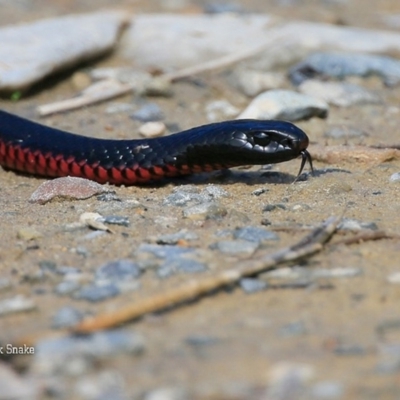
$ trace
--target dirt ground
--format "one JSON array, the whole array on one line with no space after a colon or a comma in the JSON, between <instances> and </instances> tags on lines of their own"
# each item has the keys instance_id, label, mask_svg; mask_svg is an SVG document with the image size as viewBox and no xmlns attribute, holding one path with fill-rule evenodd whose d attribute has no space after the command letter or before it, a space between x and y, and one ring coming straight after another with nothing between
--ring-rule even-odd
<instances>
[{"instance_id":1,"label":"dirt ground","mask_svg":"<svg viewBox=\"0 0 400 400\"><path fill-rule=\"evenodd\" d=\"M330 287L279 288L246 294L238 288L219 292L187 305L156 316L148 316L126 327L145 336L147 348L141 357L118 356L98 368L118 371L131 398L160 387L186 387L193 391L193 397L208 399L229 399L250 398L246 388L259 392L274 380L269 375L283 362L310 366L312 375L306 386L329 381L342 388L342 395L312 398L369 399L396 399L400 397L400 285L387 282L388 275L399 271L400 239L386 239L356 244L331 247L306 262L305 268L360 268L362 273L357 276L330 280ZM62 227L77 220L83 211L98 211L102 205L95 199L50 203L44 206L27 203L31 193L45 180L0 170L0 266L1 276L11 279L14 287L0 295L3 299L21 293L33 298L37 306L37 311L6 316L0 319L1 342L9 342L26 335L51 334L50 319L60 307L70 304L92 313L113 309L150 293L155 293L183 282L188 276L181 274L162 281L150 273L144 278L142 290L94 305L54 295L54 282L33 282L31 278L38 269L39 262L46 260L91 271L107 260L132 257L135 248L146 239L186 228L200 235L195 247L207 249L216 231L244 224L240 216L247 216L246 225L258 225L267 217L273 225L296 224L316 225L331 215L339 215L345 210L345 217L378 224L378 228L394 235L400 234L400 184L389 182L390 174L400 171L400 160L373 166L350 162L339 165L314 164L316 169L332 168L305 181L291 185L286 181L277 183L268 176L250 180L242 170L223 179L216 173L199 180L191 178L158 186L140 187L115 187L116 194L124 201L136 199L142 206L129 212L130 227L115 227L116 233L84 242L90 256L84 257L75 251L86 232L65 232ZM400 87L387 88L375 77L362 82L383 99L381 104L343 108L331 107L327 120L315 119L297 124L307 132L313 144L399 144L400 108ZM400 3L388 0L302 1L243 0L234 2L248 9L292 18L372 28L387 29L382 16L400 13ZM231 88L223 72L201 75L204 85L194 85L189 82L175 83L173 97L151 99L161 106L168 122L182 129L205 123L204 104L217 96L228 99L241 109L247 100ZM231 195L221 200L228 213L235 209L236 216L201 224L182 218L181 210L176 207L166 210L162 200L179 184L195 183L201 187L210 182L220 185ZM106 103L42 119L42 123L92 136L126 138L140 126L126 115L105 113ZM0 2L0 24L4 25L72 12L88 11L111 5L108 1L39 0L30 2ZM76 92L71 82L72 71L17 102L1 99L0 108L21 115L32 116L37 105L72 96ZM112 1L113 6L135 12L182 11L176 7L182 1ZM342 125L357 127L369 134L365 137L333 140L322 136L328 127ZM17 232L26 226L41 231L42 237L30 242L17 238ZM279 248L301 239L302 232L280 232ZM299 159L273 167L277 171L297 175ZM212 344L193 346L187 344L187 338L194 336L216 339ZM220 255L213 264L216 270L232 265L238 260ZM98 67L127 63L112 56L97 62ZM265 205L284 202L288 209L262 213ZM205 2L193 1L183 8L188 12L197 12ZM394 360L388 367L384 349L392 349ZM168 213L169 223L162 225L154 222ZM257 197L250 194L260 187L268 190ZM258 251L253 257L272 251L272 247ZM299 394L289 395L285 399L303 398ZM118 99L129 103L131 95Z\"/></svg>"}]
</instances>

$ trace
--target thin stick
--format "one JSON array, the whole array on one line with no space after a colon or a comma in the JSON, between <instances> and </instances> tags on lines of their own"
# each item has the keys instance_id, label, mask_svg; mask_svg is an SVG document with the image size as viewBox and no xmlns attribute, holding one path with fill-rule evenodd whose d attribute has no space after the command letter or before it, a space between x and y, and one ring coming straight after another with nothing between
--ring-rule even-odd
<instances>
[{"instance_id":1,"label":"thin stick","mask_svg":"<svg viewBox=\"0 0 400 400\"><path fill-rule=\"evenodd\" d=\"M300 241L300 242L267 256L260 260L241 263L238 267L221 272L212 277L189 282L182 286L171 290L164 293L147 298L110 313L106 313L83 321L73 329L73 333L88 333L99 330L111 328L152 312L160 311L171 306L191 300L225 286L237 283L241 278L254 275L269 269L277 268L278 264L285 262L298 260L311 255L322 250L324 245L334 233L341 218L337 217L331 217L320 226Z\"/></svg>"},{"instance_id":2,"label":"thin stick","mask_svg":"<svg viewBox=\"0 0 400 400\"><path fill-rule=\"evenodd\" d=\"M399 235L391 234L388 233L384 231L364 231L352 237L343 239L331 244L331 246L335 246L343 244L345 245L349 245L367 241L385 239L399 239Z\"/></svg>"},{"instance_id":3,"label":"thin stick","mask_svg":"<svg viewBox=\"0 0 400 400\"><path fill-rule=\"evenodd\" d=\"M252 57L267 49L272 50L276 47L286 46L293 42L292 38L287 38L288 34L285 34L278 30L270 33L267 40L262 44L255 47L245 48L244 50L227 55L214 60L208 61L201 64L162 75L163 78L172 82L205 72L224 68L230 65ZM76 97L42 105L37 107L38 116L47 116L51 114L72 110L93 104L126 94L136 89L136 84L126 83L121 83L117 81L112 82L105 90L95 91L96 85L100 85L104 82L101 81L91 86ZM286 39L282 41L279 39Z\"/></svg>"},{"instance_id":4,"label":"thin stick","mask_svg":"<svg viewBox=\"0 0 400 400\"><path fill-rule=\"evenodd\" d=\"M56 113L63 112L79 108L113 98L126 94L132 91L135 87L131 84L125 83L125 84L115 80L104 80L106 81L101 81L91 86L86 90L82 91L78 96L68 99L42 105L37 107L37 112L41 117L50 115Z\"/></svg>"},{"instance_id":5,"label":"thin stick","mask_svg":"<svg viewBox=\"0 0 400 400\"><path fill-rule=\"evenodd\" d=\"M163 75L164 77L172 82L205 72L222 69L231 65L255 56L265 50L270 46L269 50L271 50L275 47L283 47L293 42L292 38L283 43L279 39L287 39L287 34L278 31L277 35L275 31L271 31L275 33L270 33L268 39L263 44L253 47L247 48L241 51L231 54L193 66L182 69L175 72L167 73Z\"/></svg>"}]
</instances>

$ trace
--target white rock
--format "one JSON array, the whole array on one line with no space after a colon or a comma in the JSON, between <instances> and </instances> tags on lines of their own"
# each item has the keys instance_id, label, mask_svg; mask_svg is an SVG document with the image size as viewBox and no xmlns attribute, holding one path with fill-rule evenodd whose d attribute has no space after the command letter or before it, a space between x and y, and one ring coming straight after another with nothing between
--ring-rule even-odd
<instances>
[{"instance_id":1,"label":"white rock","mask_svg":"<svg viewBox=\"0 0 400 400\"><path fill-rule=\"evenodd\" d=\"M271 90L258 95L238 117L238 119L254 118L255 119L281 119L293 121L310 118L314 116L321 117L326 117L328 111L328 107L327 103L319 99L292 91L288 90Z\"/></svg>"},{"instance_id":2,"label":"white rock","mask_svg":"<svg viewBox=\"0 0 400 400\"><path fill-rule=\"evenodd\" d=\"M400 284L400 272L394 272L387 276L387 281L390 283L396 284Z\"/></svg>"},{"instance_id":3,"label":"white rock","mask_svg":"<svg viewBox=\"0 0 400 400\"><path fill-rule=\"evenodd\" d=\"M235 15L231 14L203 15L143 14L134 17L131 25L123 39L118 51L126 58L135 60L135 64L144 68L155 67L168 71L196 65L230 54L234 54L252 46L257 47L265 44L265 51L245 63L254 67L268 69L279 65L292 63L302 57L311 50L324 50L335 49L353 52L383 53L389 51L400 50L400 33L300 21L278 22L278 18L267 14L249 15Z\"/></svg>"},{"instance_id":4,"label":"white rock","mask_svg":"<svg viewBox=\"0 0 400 400\"><path fill-rule=\"evenodd\" d=\"M72 15L64 17L48 19L22 25L5 27L0 29L0 90L18 90L27 88L47 75L98 56L110 50L115 44L122 26L126 23L126 13L109 11L80 15Z\"/></svg>"},{"instance_id":5,"label":"white rock","mask_svg":"<svg viewBox=\"0 0 400 400\"><path fill-rule=\"evenodd\" d=\"M146 68L157 67L167 71L191 66L243 50L253 46L261 45L267 41L266 37L274 18L267 15L235 15L231 14L205 15L142 14L134 17L131 26L127 31L121 42L120 51L124 57L135 60L135 65Z\"/></svg>"},{"instance_id":6,"label":"white rock","mask_svg":"<svg viewBox=\"0 0 400 400\"><path fill-rule=\"evenodd\" d=\"M150 122L147 122L140 126L139 130L139 134L144 137L149 138L158 137L162 136L165 132L166 131L166 127L164 123L159 121Z\"/></svg>"}]
</instances>

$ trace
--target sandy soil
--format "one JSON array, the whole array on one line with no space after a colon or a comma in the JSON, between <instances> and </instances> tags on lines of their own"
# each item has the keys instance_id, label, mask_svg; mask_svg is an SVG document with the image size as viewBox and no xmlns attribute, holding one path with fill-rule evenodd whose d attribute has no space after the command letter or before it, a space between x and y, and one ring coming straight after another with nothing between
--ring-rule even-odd
<instances>
[{"instance_id":1,"label":"sandy soil","mask_svg":"<svg viewBox=\"0 0 400 400\"><path fill-rule=\"evenodd\" d=\"M282 362L308 364L314 373L307 385L327 381L342 385L344 395L334 398L357 399L397 399L400 382L400 356L396 365L384 373L378 368L385 360L381 350L384 345L400 346L400 286L386 282L388 274L399 271L399 239L386 239L348 246L342 245L330 248L308 261L306 268L354 267L363 270L360 276L330 280L331 288L316 287L266 290L248 296L238 288L217 293L201 300L160 315L143 318L126 328L141 332L146 339L146 350L141 357L118 356L98 369L115 369L125 380L127 392L134 395L162 386L189 387L201 398L214 399L248 398L248 394L240 397L238 388L263 388L270 382L269 373ZM116 194L123 200L136 199L144 206L129 211L130 227L115 227L116 234L84 242L90 256L83 257L75 251L85 233L65 232L61 227L77 220L80 212L100 210L102 204L95 200L50 203L44 206L27 203L31 194L43 180L0 170L1 191L0 272L15 284L2 298L21 293L33 298L38 306L37 311L0 318L1 341L6 342L26 334L41 335L50 332L50 319L60 307L70 304L94 313L111 309L149 293L155 293L187 279L184 274L163 281L150 274L144 278L142 291L94 305L53 294L54 282L31 282L39 262L45 260L91 270L108 260L132 256L134 249L146 238L187 228L196 232L200 237L195 246L207 248L215 231L243 224L239 216L198 224L182 218L180 209L167 210L172 225L162 227L154 221L166 214L161 202L178 183L172 182L159 187L115 187ZM267 177L260 181L244 178L239 174L221 180L218 174L199 181L188 179L183 182L204 185L210 182L221 184L232 196L220 200L229 211L235 210L248 217L247 225L260 225L262 218L268 218L274 224L317 224L332 214L338 215L345 209L345 217L376 223L379 228L393 234L400 234L399 183L389 183L389 176L400 169L399 160L375 166L352 163L329 166L316 162L316 169L331 168L335 170L296 184L275 183ZM386 88L379 80L372 78L363 83L382 97L382 104L342 109L332 107L327 120L313 120L299 124L309 135L312 142L322 144L360 144L399 143L400 107L400 87ZM400 6L392 1L323 1L311 0L287 2L253 0L241 2L248 8L292 18L384 29L383 15L400 12ZM176 123L183 129L205 122L204 104L219 94L242 108L246 99L230 88L223 73L203 75L204 85L197 87L185 81L174 85L174 96L167 99L152 99L163 108L168 123ZM43 123L92 136L125 138L134 136L138 125L126 115L109 115L104 112L106 103L92 107L43 119ZM1 3L0 21L1 25L72 12L88 11L109 4L104 0L99 2L66 0L57 2L38 0L29 5L22 2ZM75 90L71 82L71 73L57 79L40 91L15 103L2 98L0 108L22 115L32 115L37 105L74 95ZM325 139L323 133L327 127L345 123L368 132L367 137L345 140ZM174 2L119 1L113 4L134 11L170 11ZM42 237L28 243L16 237L22 227L31 227L41 232ZM186 344L186 337L203 336L218 339L215 344L194 347ZM279 246L285 246L300 238L302 233L280 233ZM267 215L261 211L265 205L285 201L289 210L276 210ZM299 160L277 166L275 170L296 175ZM236 261L222 256L214 262L215 269L222 269ZM99 61L97 65L118 65L121 60L112 57ZM199 1L185 8L193 13L204 3ZM258 197L250 195L257 188L267 188L267 192ZM303 328L288 334L286 328L297 324ZM293 205L308 205L295 211ZM120 101L131 101L129 95Z\"/></svg>"}]
</instances>

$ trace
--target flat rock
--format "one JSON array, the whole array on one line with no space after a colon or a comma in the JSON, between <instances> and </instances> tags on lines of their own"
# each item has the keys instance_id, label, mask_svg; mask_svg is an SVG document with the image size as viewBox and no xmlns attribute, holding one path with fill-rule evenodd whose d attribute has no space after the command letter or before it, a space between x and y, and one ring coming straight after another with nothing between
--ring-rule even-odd
<instances>
[{"instance_id":1,"label":"flat rock","mask_svg":"<svg viewBox=\"0 0 400 400\"><path fill-rule=\"evenodd\" d=\"M47 75L99 56L112 49L116 43L121 29L126 23L126 14L114 11L107 11L88 14L76 15L47 19L27 24L5 27L0 30L0 91L24 90Z\"/></svg>"},{"instance_id":2,"label":"flat rock","mask_svg":"<svg viewBox=\"0 0 400 400\"><path fill-rule=\"evenodd\" d=\"M112 192L112 189L108 188L108 187L87 179L75 177L62 177L47 181L40 185L32 194L29 200L32 203L44 204L54 199L86 199L98 194Z\"/></svg>"},{"instance_id":3,"label":"flat rock","mask_svg":"<svg viewBox=\"0 0 400 400\"><path fill-rule=\"evenodd\" d=\"M282 119L290 121L295 121L310 118L314 116L322 118L326 118L328 111L328 107L327 103L320 99L288 90L282 90L278 89L265 92L258 95L238 117L238 119Z\"/></svg>"},{"instance_id":4,"label":"flat rock","mask_svg":"<svg viewBox=\"0 0 400 400\"><path fill-rule=\"evenodd\" d=\"M352 52L381 53L400 50L400 33L378 30L358 28L293 20L288 22L267 14L250 15L252 14L182 15L142 14L132 18L132 23L123 38L118 50L123 57L134 60L136 65L143 68L156 67L164 71L169 71L197 65L228 55L235 54L251 47L261 49L256 57L246 61L247 66L264 71L273 67L297 61L311 51L331 49Z\"/></svg>"},{"instance_id":5,"label":"flat rock","mask_svg":"<svg viewBox=\"0 0 400 400\"><path fill-rule=\"evenodd\" d=\"M219 15L203 15L143 14L134 17L131 25L127 30L121 42L120 51L124 57L134 60L136 65L144 68L155 67L168 71L195 65L249 48L249 38L251 38L251 46L262 45L265 41L265 36L274 18L268 15L252 16L242 16L229 14Z\"/></svg>"}]
</instances>

